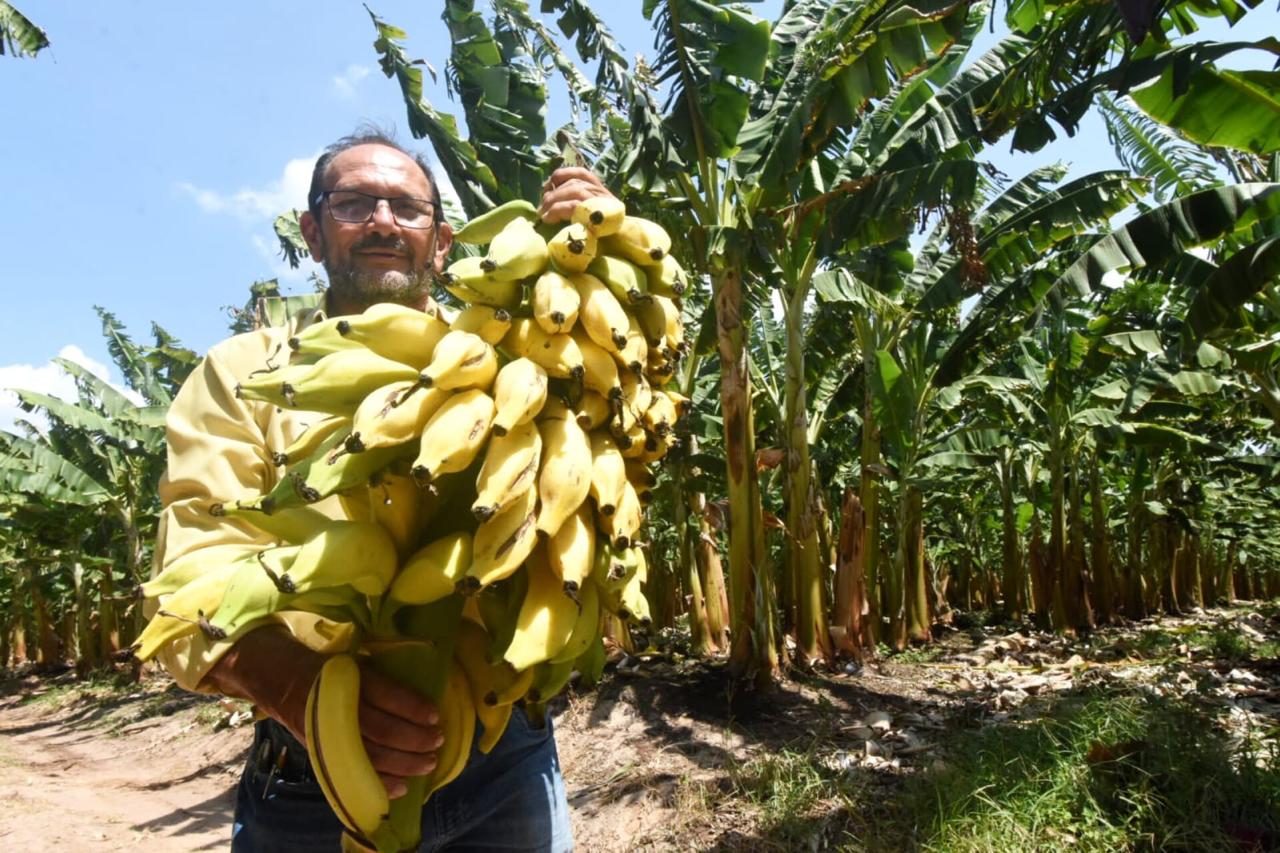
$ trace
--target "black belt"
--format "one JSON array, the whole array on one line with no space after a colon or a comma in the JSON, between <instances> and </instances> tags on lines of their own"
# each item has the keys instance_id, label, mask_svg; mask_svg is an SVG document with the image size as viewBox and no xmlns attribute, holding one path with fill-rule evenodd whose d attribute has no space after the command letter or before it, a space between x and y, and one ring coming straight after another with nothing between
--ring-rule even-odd
<instances>
[{"instance_id":1,"label":"black belt","mask_svg":"<svg viewBox=\"0 0 1280 853\"><path fill-rule=\"evenodd\" d=\"M311 770L306 748L281 724L272 718L255 723L255 737L250 753L250 760L255 771L266 779L263 794L275 778L290 783L314 782L315 778Z\"/></svg>"}]
</instances>

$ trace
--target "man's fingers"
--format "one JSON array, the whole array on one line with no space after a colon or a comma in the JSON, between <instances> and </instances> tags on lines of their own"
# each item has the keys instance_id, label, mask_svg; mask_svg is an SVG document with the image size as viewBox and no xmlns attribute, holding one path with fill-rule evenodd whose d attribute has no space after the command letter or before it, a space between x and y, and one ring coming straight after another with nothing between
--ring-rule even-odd
<instances>
[{"instance_id":1,"label":"man's fingers","mask_svg":"<svg viewBox=\"0 0 1280 853\"><path fill-rule=\"evenodd\" d=\"M581 181L603 189L605 187L598 176L588 169L581 167L574 167L566 166L557 169L553 172L544 186L544 190L550 190L573 180Z\"/></svg>"},{"instance_id":2,"label":"man's fingers","mask_svg":"<svg viewBox=\"0 0 1280 853\"><path fill-rule=\"evenodd\" d=\"M375 743L365 739L364 745L372 765L379 775L405 778L430 773L438 763L436 753L420 753L406 752Z\"/></svg>"},{"instance_id":3,"label":"man's fingers","mask_svg":"<svg viewBox=\"0 0 1280 853\"><path fill-rule=\"evenodd\" d=\"M407 792L407 786L403 778L384 774L378 774L388 793L388 797L393 800L405 795Z\"/></svg>"},{"instance_id":4,"label":"man's fingers","mask_svg":"<svg viewBox=\"0 0 1280 853\"><path fill-rule=\"evenodd\" d=\"M401 684L368 668L363 668L361 680L361 698L362 702L389 714L418 725L435 725L439 718L435 703Z\"/></svg>"},{"instance_id":5,"label":"man's fingers","mask_svg":"<svg viewBox=\"0 0 1280 853\"><path fill-rule=\"evenodd\" d=\"M410 722L363 702L360 707L360 727L362 733L367 740L402 751L416 753L425 753L437 751L444 740L438 728Z\"/></svg>"}]
</instances>

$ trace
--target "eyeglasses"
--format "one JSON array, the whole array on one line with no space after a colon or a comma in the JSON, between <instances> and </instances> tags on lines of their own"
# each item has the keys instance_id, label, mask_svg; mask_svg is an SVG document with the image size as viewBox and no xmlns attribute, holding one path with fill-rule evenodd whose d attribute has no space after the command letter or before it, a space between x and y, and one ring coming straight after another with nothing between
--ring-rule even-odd
<instances>
[{"instance_id":1,"label":"eyeglasses","mask_svg":"<svg viewBox=\"0 0 1280 853\"><path fill-rule=\"evenodd\" d=\"M322 204L327 201L330 214L335 221L346 223L363 224L371 219L380 201L386 201L397 224L405 228L422 229L430 227L434 221L434 203L428 200L410 197L385 198L351 190L331 190L321 193L320 200Z\"/></svg>"}]
</instances>

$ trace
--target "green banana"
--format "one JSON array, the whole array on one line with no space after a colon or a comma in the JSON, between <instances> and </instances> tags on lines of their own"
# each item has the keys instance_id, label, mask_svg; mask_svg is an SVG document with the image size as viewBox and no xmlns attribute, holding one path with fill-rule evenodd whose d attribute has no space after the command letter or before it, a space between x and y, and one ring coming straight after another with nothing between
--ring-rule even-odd
<instances>
[{"instance_id":1,"label":"green banana","mask_svg":"<svg viewBox=\"0 0 1280 853\"><path fill-rule=\"evenodd\" d=\"M643 300L648 293L648 277L644 270L628 260L610 255L600 254L589 264L587 272L605 284L621 304L630 304Z\"/></svg>"},{"instance_id":2,"label":"green banana","mask_svg":"<svg viewBox=\"0 0 1280 853\"><path fill-rule=\"evenodd\" d=\"M523 219L531 223L538 221L537 207L524 199L514 199L491 209L485 213L470 220L461 228L453 233L454 241L469 244L485 244L490 242L508 225L515 219Z\"/></svg>"},{"instance_id":3,"label":"green banana","mask_svg":"<svg viewBox=\"0 0 1280 853\"><path fill-rule=\"evenodd\" d=\"M335 352L310 365L291 365L247 379L236 386L236 396L241 399L268 402L283 408L308 410L349 417L368 394L389 383L417 378L417 371L409 365L383 357L365 348Z\"/></svg>"},{"instance_id":4,"label":"green banana","mask_svg":"<svg viewBox=\"0 0 1280 853\"><path fill-rule=\"evenodd\" d=\"M276 466L281 467L294 464L309 457L333 434L342 431L349 431L351 418L340 415L330 415L312 423L292 442L282 451L272 453L272 461Z\"/></svg>"}]
</instances>

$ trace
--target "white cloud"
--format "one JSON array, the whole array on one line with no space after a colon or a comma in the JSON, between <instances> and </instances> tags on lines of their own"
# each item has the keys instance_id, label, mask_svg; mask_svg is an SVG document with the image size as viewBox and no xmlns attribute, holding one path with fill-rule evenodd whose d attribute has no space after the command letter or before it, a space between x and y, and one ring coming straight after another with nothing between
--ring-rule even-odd
<instances>
[{"instance_id":1,"label":"white cloud","mask_svg":"<svg viewBox=\"0 0 1280 853\"><path fill-rule=\"evenodd\" d=\"M372 72L368 66L353 64L348 66L343 74L335 75L332 79L334 90L338 97L345 99L350 99L355 97L357 85Z\"/></svg>"},{"instance_id":2,"label":"white cloud","mask_svg":"<svg viewBox=\"0 0 1280 853\"><path fill-rule=\"evenodd\" d=\"M0 366L0 430L14 431L15 423L19 418L33 422L42 428L45 422L40 416L23 412L19 405L17 396L10 388L33 391L75 402L78 398L73 377L51 361L45 365L16 364ZM139 395L111 380L111 371L107 366L89 357L76 345L70 344L63 347L58 353L59 357L80 364L99 377L107 381L136 403L140 404L144 402Z\"/></svg>"},{"instance_id":3,"label":"white cloud","mask_svg":"<svg viewBox=\"0 0 1280 853\"><path fill-rule=\"evenodd\" d=\"M271 221L279 214L293 208L304 209L313 168L318 154L308 157L292 159L286 163L279 178L268 182L265 186L242 188L230 194L197 186L189 182L180 182L177 187L192 198L198 207L207 212L218 214L226 213L234 215L246 222Z\"/></svg>"}]
</instances>

